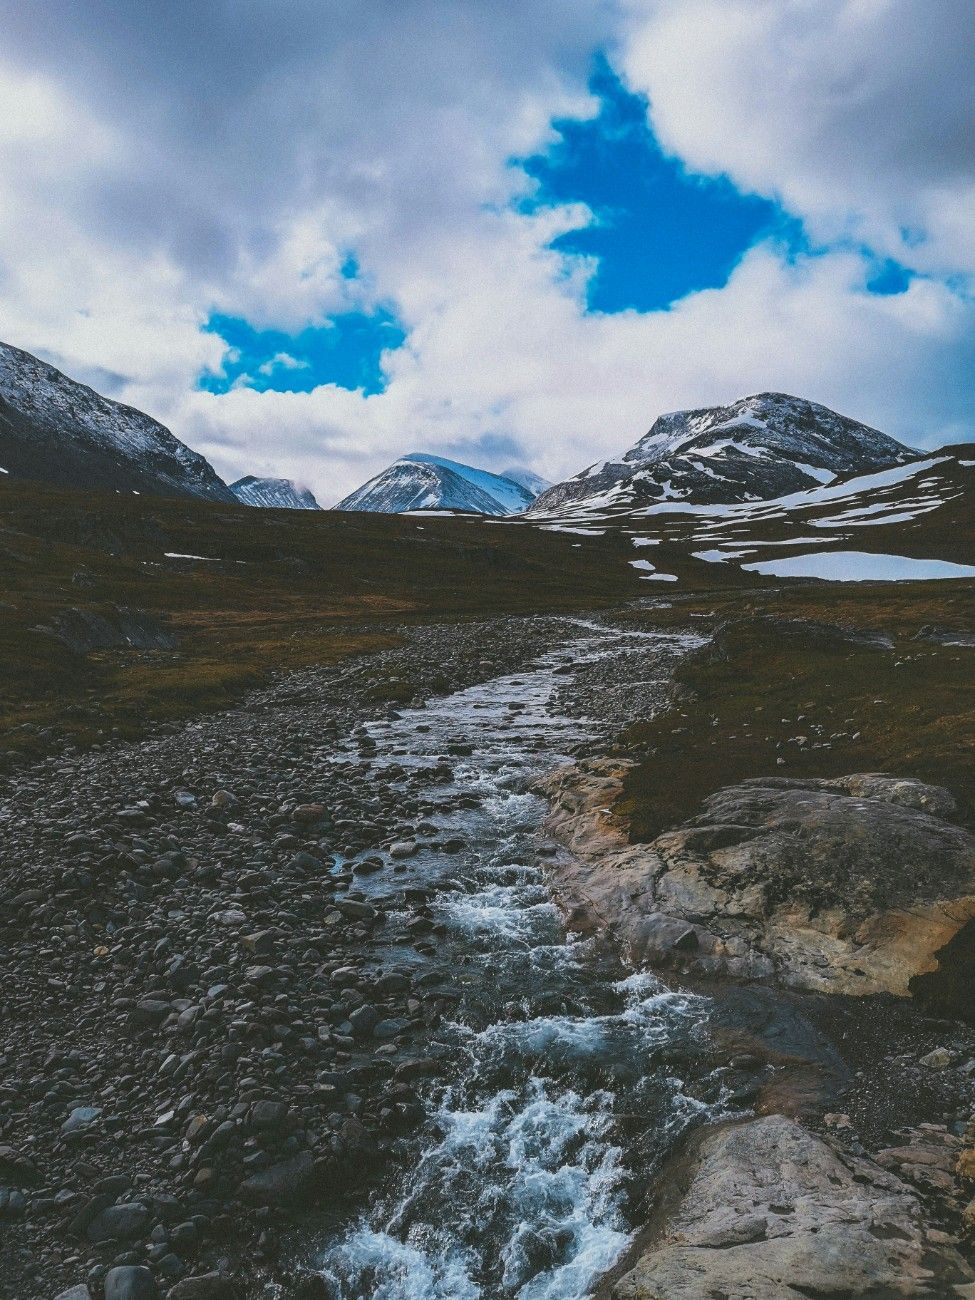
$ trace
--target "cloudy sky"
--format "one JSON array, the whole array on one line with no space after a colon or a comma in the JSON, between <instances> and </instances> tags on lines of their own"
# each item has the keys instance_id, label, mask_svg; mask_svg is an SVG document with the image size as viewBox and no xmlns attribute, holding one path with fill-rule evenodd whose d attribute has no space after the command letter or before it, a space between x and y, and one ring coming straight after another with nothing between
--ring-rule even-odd
<instances>
[{"instance_id":1,"label":"cloudy sky","mask_svg":"<svg viewBox=\"0 0 975 1300\"><path fill-rule=\"evenodd\" d=\"M967 0L253 0L0 0L0 337L157 416L231 478L246 472L290 474L331 503L402 453L427 449L498 470L520 462L555 480L632 443L659 412L777 388L817 399L922 447L975 436L975 4Z\"/></svg>"}]
</instances>

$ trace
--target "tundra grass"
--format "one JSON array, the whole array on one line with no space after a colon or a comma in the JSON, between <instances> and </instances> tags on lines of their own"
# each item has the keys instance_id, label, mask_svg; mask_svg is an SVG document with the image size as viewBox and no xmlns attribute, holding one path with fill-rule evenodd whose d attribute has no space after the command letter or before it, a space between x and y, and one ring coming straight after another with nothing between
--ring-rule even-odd
<instances>
[{"instance_id":1,"label":"tundra grass","mask_svg":"<svg viewBox=\"0 0 975 1300\"><path fill-rule=\"evenodd\" d=\"M964 820L975 818L975 646L943 644L943 640L975 634L975 583L938 583L827 585L811 584L675 602L672 608L639 616L639 621L722 628L715 647L690 656L678 670L674 703L668 711L629 728L622 747L637 763L628 775L619 808L634 840L644 841L695 814L706 797L722 787L750 777L829 777L864 771L881 771L947 786L956 797ZM819 626L804 633L790 634L796 620ZM883 636L885 643L871 645L863 634Z\"/></svg>"},{"instance_id":2,"label":"tundra grass","mask_svg":"<svg viewBox=\"0 0 975 1300\"><path fill-rule=\"evenodd\" d=\"M315 664L327 664L390 644L390 624L594 608L643 594L624 539L610 537L598 546L575 546L568 535L471 519L264 510L214 504L57 490L16 483L0 487L0 748L34 754L67 737L84 744L114 734L135 735L148 723L173 720L227 704L275 674ZM112 621L120 608L140 610L176 639L174 649L72 649L58 635L58 618L67 610L88 611Z\"/></svg>"}]
</instances>

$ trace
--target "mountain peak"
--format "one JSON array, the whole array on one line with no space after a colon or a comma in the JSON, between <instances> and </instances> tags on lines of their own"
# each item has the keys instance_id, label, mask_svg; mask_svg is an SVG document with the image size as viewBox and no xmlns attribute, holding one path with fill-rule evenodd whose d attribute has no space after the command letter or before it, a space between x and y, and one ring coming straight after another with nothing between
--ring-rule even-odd
<instances>
[{"instance_id":1,"label":"mountain peak","mask_svg":"<svg viewBox=\"0 0 975 1300\"><path fill-rule=\"evenodd\" d=\"M230 485L230 490L241 503L253 507L285 509L318 510L322 509L312 492L288 478L266 477L247 475Z\"/></svg>"},{"instance_id":2,"label":"mountain peak","mask_svg":"<svg viewBox=\"0 0 975 1300\"><path fill-rule=\"evenodd\" d=\"M515 480L430 453L412 452L402 457L339 503L336 510L399 513L414 510L452 510L498 516L521 513L531 505L537 494Z\"/></svg>"},{"instance_id":3,"label":"mountain peak","mask_svg":"<svg viewBox=\"0 0 975 1300\"><path fill-rule=\"evenodd\" d=\"M847 475L879 469L911 459L915 452L881 432L810 400L779 392L761 392L723 406L674 411L659 416L645 435L617 461L601 462L540 495L531 512L545 511L588 500L603 499L617 506L637 506L665 500L691 499L704 503L730 503L771 498Z\"/></svg>"},{"instance_id":4,"label":"mountain peak","mask_svg":"<svg viewBox=\"0 0 975 1300\"><path fill-rule=\"evenodd\" d=\"M232 494L203 456L193 451L158 422L139 410L106 398L32 354L0 342L0 463L11 476L64 486L232 501Z\"/></svg>"}]
</instances>

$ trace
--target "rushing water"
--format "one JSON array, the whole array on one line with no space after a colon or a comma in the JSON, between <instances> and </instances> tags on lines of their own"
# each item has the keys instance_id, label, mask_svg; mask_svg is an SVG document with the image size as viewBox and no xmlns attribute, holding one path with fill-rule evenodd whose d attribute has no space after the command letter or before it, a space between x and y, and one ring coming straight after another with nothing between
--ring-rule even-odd
<instances>
[{"instance_id":1,"label":"rushing water","mask_svg":"<svg viewBox=\"0 0 975 1300\"><path fill-rule=\"evenodd\" d=\"M630 1218L648 1172L680 1131L706 1111L688 1090L688 1077L704 1070L707 999L670 992L649 975L627 975L604 952L566 935L539 862L545 805L525 788L529 777L565 761L570 749L599 733L595 723L566 717L557 708L557 687L574 668L609 654L646 653L652 637L579 623L566 646L541 658L530 671L489 681L370 728L377 769L396 764L407 772L435 766L453 742L473 743L473 753L456 760L451 784L430 786L437 829L464 837L465 850L456 856L428 850L410 861L410 881L434 890L436 917L447 929L437 945L437 959L451 963L461 998L454 1023L442 1033L462 1064L451 1085L429 1101L429 1123L414 1153L363 1217L325 1243L319 1266L342 1300L573 1300L587 1295L625 1249L635 1225Z\"/></svg>"}]
</instances>

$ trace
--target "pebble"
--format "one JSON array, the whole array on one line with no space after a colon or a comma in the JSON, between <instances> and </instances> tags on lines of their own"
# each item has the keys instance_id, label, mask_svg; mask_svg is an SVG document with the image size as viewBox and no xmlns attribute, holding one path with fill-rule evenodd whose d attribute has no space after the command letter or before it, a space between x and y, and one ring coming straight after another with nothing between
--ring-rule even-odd
<instances>
[{"instance_id":1,"label":"pebble","mask_svg":"<svg viewBox=\"0 0 975 1300\"><path fill-rule=\"evenodd\" d=\"M919 1059L919 1064L933 1070L941 1070L950 1066L953 1060L953 1053L945 1047L938 1047Z\"/></svg>"}]
</instances>

